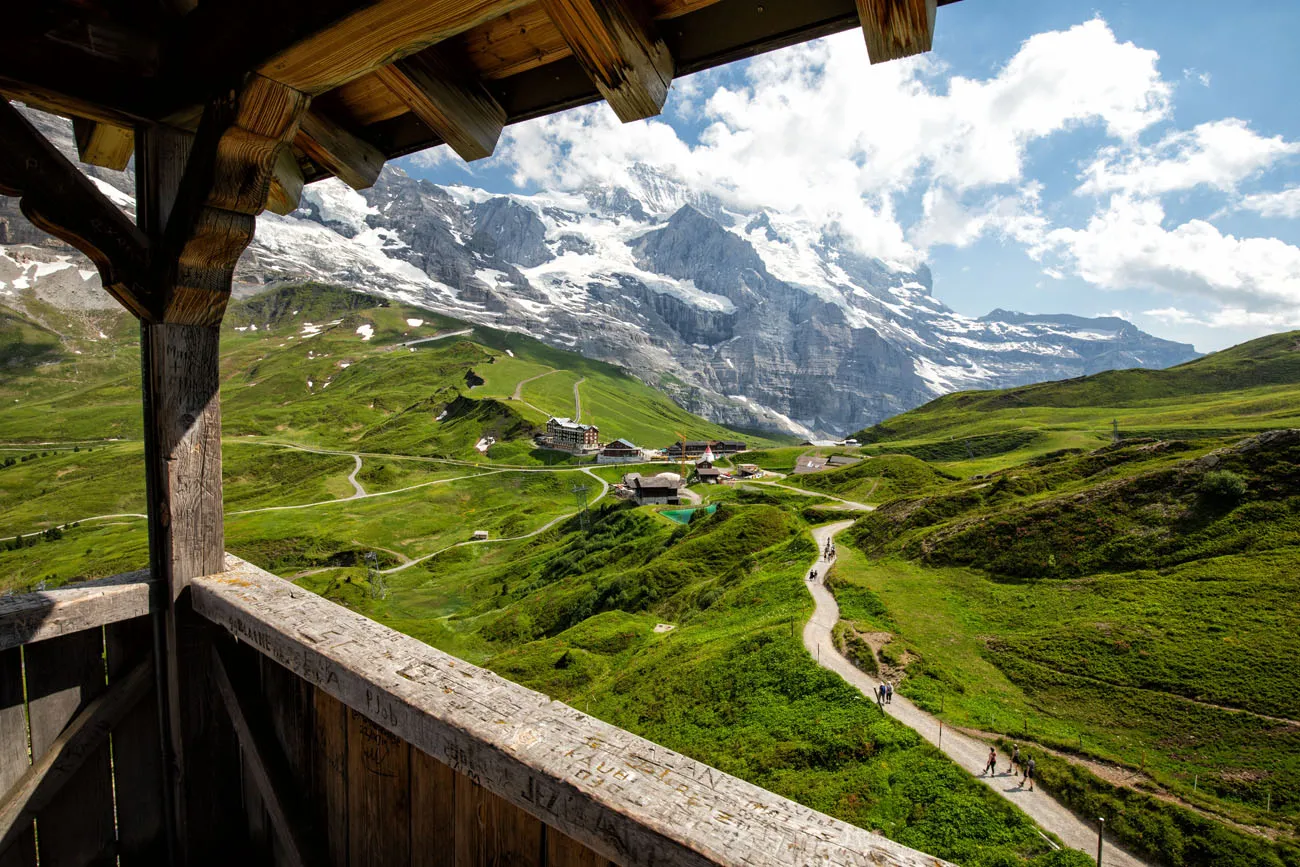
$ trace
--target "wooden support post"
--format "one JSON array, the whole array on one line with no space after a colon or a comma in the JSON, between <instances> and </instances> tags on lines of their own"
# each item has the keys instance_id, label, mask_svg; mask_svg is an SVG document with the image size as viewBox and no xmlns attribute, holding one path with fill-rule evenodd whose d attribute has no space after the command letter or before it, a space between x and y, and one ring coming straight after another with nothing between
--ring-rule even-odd
<instances>
[{"instance_id":1,"label":"wooden support post","mask_svg":"<svg viewBox=\"0 0 1300 867\"><path fill-rule=\"evenodd\" d=\"M543 6L575 57L619 118L624 123L658 115L665 101L674 72L674 60L668 48L654 31L653 25L623 0L543 0Z\"/></svg>"},{"instance_id":2,"label":"wooden support post","mask_svg":"<svg viewBox=\"0 0 1300 867\"><path fill-rule=\"evenodd\" d=\"M385 161L383 154L376 148L329 119L317 113L310 113L303 118L300 131L293 144L348 185L357 190L369 188L376 181Z\"/></svg>"},{"instance_id":3,"label":"wooden support post","mask_svg":"<svg viewBox=\"0 0 1300 867\"><path fill-rule=\"evenodd\" d=\"M236 838L230 828L238 805L237 746L230 731L221 727L210 683L210 627L193 613L186 590L191 579L224 569L220 410L219 327L231 289L234 265L253 235L256 214L265 207L276 167L295 134L309 100L301 93L253 75L242 90L208 105L196 136L157 126L141 130L137 144L137 214L155 252L152 264L160 321L143 323L141 337L144 420L151 570L162 599L154 626L172 864L220 863Z\"/></svg>"},{"instance_id":4,"label":"wooden support post","mask_svg":"<svg viewBox=\"0 0 1300 867\"><path fill-rule=\"evenodd\" d=\"M856 0L859 16L867 46L870 62L876 64L925 52L931 49L936 16L936 0Z\"/></svg>"}]
</instances>

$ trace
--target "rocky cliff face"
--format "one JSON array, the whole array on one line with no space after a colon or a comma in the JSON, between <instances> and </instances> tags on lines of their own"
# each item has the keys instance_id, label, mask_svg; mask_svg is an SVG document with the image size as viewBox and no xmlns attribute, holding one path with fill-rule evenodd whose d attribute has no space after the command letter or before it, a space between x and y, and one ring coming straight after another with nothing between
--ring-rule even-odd
<instances>
[{"instance_id":1,"label":"rocky cliff face","mask_svg":"<svg viewBox=\"0 0 1300 867\"><path fill-rule=\"evenodd\" d=\"M360 194L333 180L307 187L300 210L288 217L265 215L236 275L246 289L275 282L311 278L365 289L472 321L523 331L555 344L616 363L669 392L682 406L726 424L826 435L854 431L954 389L1003 387L1121 367L1164 367L1196 357L1192 347L1154 338L1120 319L1030 315L999 310L977 320L958 315L933 297L929 270L900 268L856 252L836 231L773 212L738 213L646 166L636 166L629 186L523 196L499 196L467 187L443 188L387 167L374 187ZM0 201L0 244L6 244L7 274L37 245L70 268L78 257L25 224L11 201ZM92 170L99 184L129 209L131 176ZM45 118L45 131L72 150L68 125ZM43 279L29 268L22 286Z\"/></svg>"}]
</instances>

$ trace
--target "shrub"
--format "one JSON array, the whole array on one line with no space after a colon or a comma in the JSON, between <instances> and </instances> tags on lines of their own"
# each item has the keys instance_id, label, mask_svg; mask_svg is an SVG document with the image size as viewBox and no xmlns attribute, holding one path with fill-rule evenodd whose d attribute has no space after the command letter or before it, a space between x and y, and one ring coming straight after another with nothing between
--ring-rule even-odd
<instances>
[{"instance_id":1,"label":"shrub","mask_svg":"<svg viewBox=\"0 0 1300 867\"><path fill-rule=\"evenodd\" d=\"M1233 505L1240 501L1244 496L1247 490L1247 485L1245 479L1230 470L1214 470L1205 473L1198 484L1196 490L1205 499L1220 505Z\"/></svg>"}]
</instances>

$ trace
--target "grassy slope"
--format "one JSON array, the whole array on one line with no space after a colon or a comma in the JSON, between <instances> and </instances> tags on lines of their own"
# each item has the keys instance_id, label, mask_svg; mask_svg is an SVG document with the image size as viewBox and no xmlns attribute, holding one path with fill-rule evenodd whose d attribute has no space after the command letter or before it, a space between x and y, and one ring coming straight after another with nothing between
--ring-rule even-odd
<instances>
[{"instance_id":1,"label":"grassy slope","mask_svg":"<svg viewBox=\"0 0 1300 867\"><path fill-rule=\"evenodd\" d=\"M1300 616L1293 602L1300 580L1300 436L1226 437L1224 428L1290 423L1285 413L1256 416L1240 410L1260 406L1262 392L1286 392L1300 377L1294 334L1260 340L1159 375L1133 371L1004 392L949 396L872 430L880 451L937 450L978 437L995 443L1008 406L1037 402L1070 408L1111 395L1111 408L1078 410L1100 419L1122 400L1139 410L1182 414L1178 441L1136 441L1095 451L1067 451L1025 458L1062 431L1032 431L1035 440L999 455L943 463L950 471L973 478L907 492L858 522L833 576L844 616L862 631L894 634L881 656L886 663L906 665L905 692L950 721L1124 766L1141 785L1199 807L1199 814L1107 783L1049 757L1053 783L1082 811L1107 810L1131 843L1173 864L1300 864L1293 827L1300 812L1300 725L1247 713L1300 721L1293 685L1300 679L1300 657L1292 637L1300 632ZM1226 470L1246 481L1241 498L1205 493L1206 475ZM1206 820L1213 815L1275 829L1276 845ZM1246 382L1267 383L1224 396L1209 390ZM1202 437L1186 429L1196 420Z\"/></svg>"},{"instance_id":2,"label":"grassy slope","mask_svg":"<svg viewBox=\"0 0 1300 867\"><path fill-rule=\"evenodd\" d=\"M1263 337L1170 369L1112 371L1081 378L988 392L964 392L945 396L859 433L856 437L876 449L904 450L930 460L959 461L965 472L985 472L1013 465L1037 454L1064 448L1095 448L1111 440L1111 420L1117 420L1124 436L1198 436L1243 435L1263 429L1300 426L1300 331ZM932 452L948 450L946 458Z\"/></svg>"}]
</instances>

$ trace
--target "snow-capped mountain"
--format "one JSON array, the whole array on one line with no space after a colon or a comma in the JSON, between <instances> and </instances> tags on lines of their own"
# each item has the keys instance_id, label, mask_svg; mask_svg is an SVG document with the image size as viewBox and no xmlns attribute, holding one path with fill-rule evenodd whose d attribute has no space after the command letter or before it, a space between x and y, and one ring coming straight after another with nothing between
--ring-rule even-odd
<instances>
[{"instance_id":1,"label":"snow-capped mountain","mask_svg":"<svg viewBox=\"0 0 1300 867\"><path fill-rule=\"evenodd\" d=\"M441 187L388 167L374 187L360 194L331 179L305 189L300 210L287 217L265 215L236 275L246 285L312 278L370 291L468 320L529 333L545 341L617 363L670 393L683 407L733 426L775 428L806 434L845 434L952 390L1017 385L1123 367L1162 367L1194 358L1193 347L1152 337L1121 319L1030 315L999 310L977 320L959 315L934 298L928 268L910 269L858 254L836 231L769 210L740 213L647 166L638 165L625 185L563 193L500 196L466 186ZM0 243L30 242L31 229L17 229L9 203L0 206ZM130 178L96 170L97 184L130 193Z\"/></svg>"}]
</instances>

